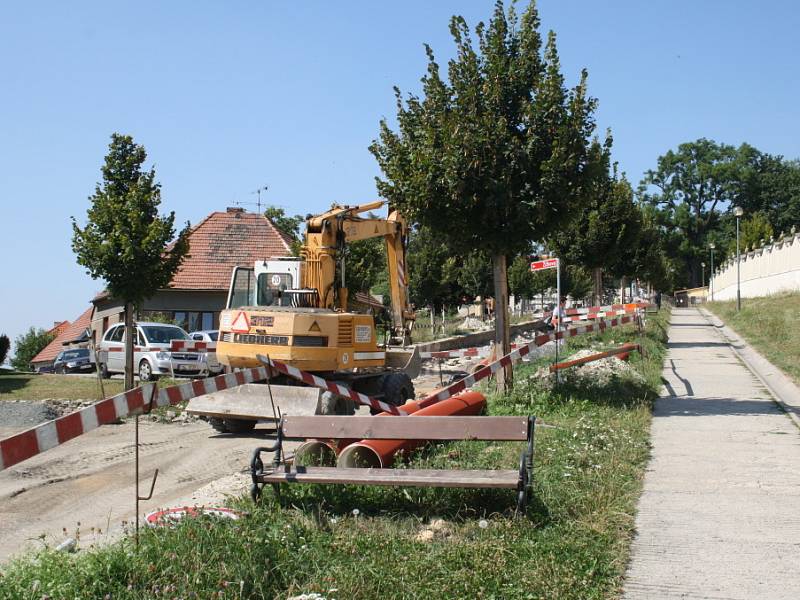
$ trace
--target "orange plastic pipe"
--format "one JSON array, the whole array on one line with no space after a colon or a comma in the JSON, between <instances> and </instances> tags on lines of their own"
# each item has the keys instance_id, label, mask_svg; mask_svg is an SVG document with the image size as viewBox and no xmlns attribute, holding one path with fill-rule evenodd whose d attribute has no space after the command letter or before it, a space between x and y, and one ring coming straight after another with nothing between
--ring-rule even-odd
<instances>
[{"instance_id":1,"label":"orange plastic pipe","mask_svg":"<svg viewBox=\"0 0 800 600\"><path fill-rule=\"evenodd\" d=\"M402 450L409 450L425 444L426 440L380 440L373 439L359 441L344 448L339 455L336 466L343 467L388 467L393 463L396 453ZM471 416L478 415L484 410L486 403L485 397L478 392L467 390L448 399L420 409L416 402L407 402L402 409L410 413L408 417L391 417L394 418L412 418L416 416Z\"/></svg>"}]
</instances>

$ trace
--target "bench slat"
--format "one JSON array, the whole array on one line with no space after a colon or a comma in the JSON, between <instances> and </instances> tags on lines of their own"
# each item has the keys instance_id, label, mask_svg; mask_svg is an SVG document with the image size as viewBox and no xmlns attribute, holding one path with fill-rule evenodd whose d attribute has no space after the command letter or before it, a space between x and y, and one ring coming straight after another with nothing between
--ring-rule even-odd
<instances>
[{"instance_id":1,"label":"bench slat","mask_svg":"<svg viewBox=\"0 0 800 600\"><path fill-rule=\"evenodd\" d=\"M257 476L260 483L285 483L346 484L421 487L504 488L516 489L520 473L516 470L441 470L350 468L322 467L301 467L302 472L269 471Z\"/></svg>"},{"instance_id":2,"label":"bench slat","mask_svg":"<svg viewBox=\"0 0 800 600\"><path fill-rule=\"evenodd\" d=\"M405 417L371 416L284 416L283 435L287 438L358 439L474 440L511 441L526 441L528 436L528 418L515 416L417 416Z\"/></svg>"}]
</instances>

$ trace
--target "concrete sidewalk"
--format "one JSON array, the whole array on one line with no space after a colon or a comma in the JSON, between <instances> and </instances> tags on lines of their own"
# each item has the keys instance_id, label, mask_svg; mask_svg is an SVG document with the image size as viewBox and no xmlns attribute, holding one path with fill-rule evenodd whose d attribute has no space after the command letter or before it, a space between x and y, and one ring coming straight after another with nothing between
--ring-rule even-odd
<instances>
[{"instance_id":1,"label":"concrete sidewalk","mask_svg":"<svg viewBox=\"0 0 800 600\"><path fill-rule=\"evenodd\" d=\"M669 334L669 349L663 373L665 390L655 405L652 429L652 454L636 519L637 536L634 541L624 589L624 598L800 599L800 431L709 322L695 309L674 309Z\"/></svg>"}]
</instances>

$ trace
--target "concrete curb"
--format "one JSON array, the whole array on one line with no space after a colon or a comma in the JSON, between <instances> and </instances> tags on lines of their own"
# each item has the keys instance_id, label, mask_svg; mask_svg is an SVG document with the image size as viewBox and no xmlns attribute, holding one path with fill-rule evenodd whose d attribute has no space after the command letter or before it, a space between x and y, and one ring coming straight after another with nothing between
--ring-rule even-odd
<instances>
[{"instance_id":1,"label":"concrete curb","mask_svg":"<svg viewBox=\"0 0 800 600\"><path fill-rule=\"evenodd\" d=\"M771 394L776 403L783 409L796 426L800 429L800 389L790 378L753 348L739 335L714 314L704 308L699 308L699 312L714 328L723 341L727 342L746 367L759 379Z\"/></svg>"}]
</instances>

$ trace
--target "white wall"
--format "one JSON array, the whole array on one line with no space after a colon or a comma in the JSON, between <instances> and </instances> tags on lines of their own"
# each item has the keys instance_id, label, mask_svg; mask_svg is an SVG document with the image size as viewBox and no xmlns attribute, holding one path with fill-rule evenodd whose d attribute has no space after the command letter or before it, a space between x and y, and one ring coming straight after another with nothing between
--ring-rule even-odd
<instances>
[{"instance_id":1,"label":"white wall","mask_svg":"<svg viewBox=\"0 0 800 600\"><path fill-rule=\"evenodd\" d=\"M765 296L787 291L800 291L800 232L793 231L759 249L743 252L741 256L741 297ZM737 282L737 262L735 256L719 267L712 283L714 300L730 300L736 298Z\"/></svg>"}]
</instances>

